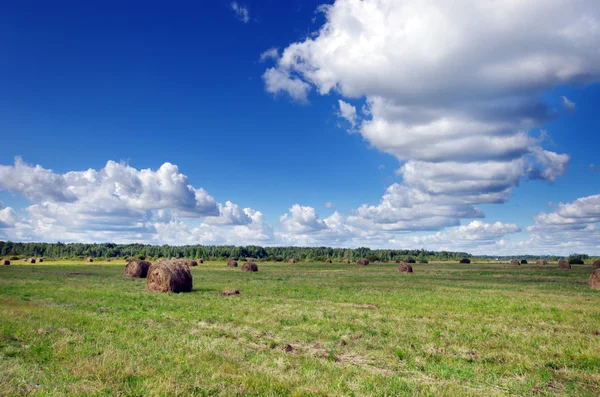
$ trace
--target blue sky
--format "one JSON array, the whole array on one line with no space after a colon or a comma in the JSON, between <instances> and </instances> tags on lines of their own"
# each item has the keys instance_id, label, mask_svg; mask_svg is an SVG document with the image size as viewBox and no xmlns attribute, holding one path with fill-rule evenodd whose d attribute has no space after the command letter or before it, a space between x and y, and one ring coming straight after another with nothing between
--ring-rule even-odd
<instances>
[{"instance_id":1,"label":"blue sky","mask_svg":"<svg viewBox=\"0 0 600 397\"><path fill-rule=\"evenodd\" d=\"M340 1L288 1L145 2L143 7L115 2L96 4L60 1L44 4L21 2L1 6L0 127L4 150L0 165L0 238L28 241L133 241L176 244L200 244L325 245L468 250L477 253L600 253L600 162L597 157L600 93L600 61L595 44L600 37L600 11L594 1L579 1L566 12L560 0L534 5L479 4L465 0L463 10L451 10L442 2ZM532 29L526 17L533 17L538 25ZM167 162L178 168L161 168Z\"/></svg>"}]
</instances>

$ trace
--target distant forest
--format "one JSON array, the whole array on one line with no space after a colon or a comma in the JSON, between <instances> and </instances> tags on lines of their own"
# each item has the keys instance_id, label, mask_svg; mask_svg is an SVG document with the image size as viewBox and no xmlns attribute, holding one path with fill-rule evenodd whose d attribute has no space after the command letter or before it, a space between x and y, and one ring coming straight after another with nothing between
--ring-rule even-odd
<instances>
[{"instance_id":1,"label":"distant forest","mask_svg":"<svg viewBox=\"0 0 600 397\"><path fill-rule=\"evenodd\" d=\"M128 258L132 257L159 258L222 259L232 258L237 259L249 258L273 261L284 261L290 259L295 259L301 261L320 261L328 258L334 260L348 259L353 260L364 258L374 261L414 260L423 263L430 260L447 261L459 260L463 258L478 259L495 259L506 260L514 258L530 260L540 259L555 260L563 258L558 256L541 256L529 255L500 257L492 256L474 256L465 252L433 251L421 250L402 250L359 248L301 247L286 247L236 246L217 246L187 245L183 246L105 243L101 244L67 243L34 243L6 242L0 241L0 256L4 257L17 256L30 257L63 258L67 259L91 257L98 258ZM589 259L588 255L582 254L573 254L569 258Z\"/></svg>"}]
</instances>

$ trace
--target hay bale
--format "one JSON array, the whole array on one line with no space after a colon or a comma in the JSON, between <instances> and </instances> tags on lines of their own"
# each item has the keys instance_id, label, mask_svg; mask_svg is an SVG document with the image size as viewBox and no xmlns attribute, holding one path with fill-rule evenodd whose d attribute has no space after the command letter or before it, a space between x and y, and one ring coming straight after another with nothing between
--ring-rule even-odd
<instances>
[{"instance_id":1,"label":"hay bale","mask_svg":"<svg viewBox=\"0 0 600 397\"><path fill-rule=\"evenodd\" d=\"M255 262L250 261L243 263L242 270L244 272L256 272L258 271L258 267Z\"/></svg>"},{"instance_id":2,"label":"hay bale","mask_svg":"<svg viewBox=\"0 0 600 397\"><path fill-rule=\"evenodd\" d=\"M560 260L558 263L559 268L564 269L571 269L571 266L568 262L564 260Z\"/></svg>"},{"instance_id":3,"label":"hay bale","mask_svg":"<svg viewBox=\"0 0 600 397\"><path fill-rule=\"evenodd\" d=\"M36 259L34 258L29 258L28 261L28 263L36 263Z\"/></svg>"},{"instance_id":4,"label":"hay bale","mask_svg":"<svg viewBox=\"0 0 600 397\"><path fill-rule=\"evenodd\" d=\"M342 263L346 264L350 264L352 262L348 259L344 259L343 258Z\"/></svg>"},{"instance_id":5,"label":"hay bale","mask_svg":"<svg viewBox=\"0 0 600 397\"><path fill-rule=\"evenodd\" d=\"M230 260L227 264L228 267L238 267L238 262L235 260Z\"/></svg>"},{"instance_id":6,"label":"hay bale","mask_svg":"<svg viewBox=\"0 0 600 397\"><path fill-rule=\"evenodd\" d=\"M124 277L139 278L146 278L151 264L150 262L145 261L137 259L133 259L128 262L125 268Z\"/></svg>"},{"instance_id":7,"label":"hay bale","mask_svg":"<svg viewBox=\"0 0 600 397\"><path fill-rule=\"evenodd\" d=\"M357 260L356 264L363 266L365 266L369 264L369 261L366 259L361 259Z\"/></svg>"},{"instance_id":8,"label":"hay bale","mask_svg":"<svg viewBox=\"0 0 600 397\"><path fill-rule=\"evenodd\" d=\"M413 270L412 266L407 263L400 263L397 268L398 272L403 273L412 273L413 271Z\"/></svg>"},{"instance_id":9,"label":"hay bale","mask_svg":"<svg viewBox=\"0 0 600 397\"><path fill-rule=\"evenodd\" d=\"M591 288L596 290L600 290L600 269L596 269L592 274L589 280L589 283Z\"/></svg>"},{"instance_id":10,"label":"hay bale","mask_svg":"<svg viewBox=\"0 0 600 397\"><path fill-rule=\"evenodd\" d=\"M105 262L109 263L112 261L110 259L106 259Z\"/></svg>"},{"instance_id":11,"label":"hay bale","mask_svg":"<svg viewBox=\"0 0 600 397\"><path fill-rule=\"evenodd\" d=\"M592 266L596 268L600 268L600 260L595 261L592 265Z\"/></svg>"},{"instance_id":12,"label":"hay bale","mask_svg":"<svg viewBox=\"0 0 600 397\"><path fill-rule=\"evenodd\" d=\"M288 263L292 264L297 263L297 260L295 259L290 259L289 258Z\"/></svg>"},{"instance_id":13,"label":"hay bale","mask_svg":"<svg viewBox=\"0 0 600 397\"><path fill-rule=\"evenodd\" d=\"M199 259L198 262L198 263L203 264L204 262L204 260L203 259Z\"/></svg>"},{"instance_id":14,"label":"hay bale","mask_svg":"<svg viewBox=\"0 0 600 397\"><path fill-rule=\"evenodd\" d=\"M10 261L6 259L2 260L2 265L10 265Z\"/></svg>"},{"instance_id":15,"label":"hay bale","mask_svg":"<svg viewBox=\"0 0 600 397\"><path fill-rule=\"evenodd\" d=\"M193 267L197 267L198 265L198 261L192 260L188 260L190 261L187 261L188 266ZM202 263L201 261L200 263Z\"/></svg>"},{"instance_id":16,"label":"hay bale","mask_svg":"<svg viewBox=\"0 0 600 397\"><path fill-rule=\"evenodd\" d=\"M89 263L93 262L93 258L89 257L86 259L87 264L88 263Z\"/></svg>"},{"instance_id":17,"label":"hay bale","mask_svg":"<svg viewBox=\"0 0 600 397\"><path fill-rule=\"evenodd\" d=\"M188 266L180 261L159 261L149 267L147 275L147 288L149 291L168 292L172 292L176 293L183 292L191 292L193 286L191 273Z\"/></svg>"},{"instance_id":18,"label":"hay bale","mask_svg":"<svg viewBox=\"0 0 600 397\"><path fill-rule=\"evenodd\" d=\"M519 266L521 265L520 261L514 259L510 261L511 265L515 266Z\"/></svg>"},{"instance_id":19,"label":"hay bale","mask_svg":"<svg viewBox=\"0 0 600 397\"><path fill-rule=\"evenodd\" d=\"M240 294L240 291L236 289L232 289L230 290L225 290L221 292L221 295L227 296L238 295Z\"/></svg>"},{"instance_id":20,"label":"hay bale","mask_svg":"<svg viewBox=\"0 0 600 397\"><path fill-rule=\"evenodd\" d=\"M549 263L545 260L537 260L535 264L539 266L544 266L548 264Z\"/></svg>"},{"instance_id":21,"label":"hay bale","mask_svg":"<svg viewBox=\"0 0 600 397\"><path fill-rule=\"evenodd\" d=\"M35 260L39 263L40 263L44 262L44 258L38 258Z\"/></svg>"},{"instance_id":22,"label":"hay bale","mask_svg":"<svg viewBox=\"0 0 600 397\"><path fill-rule=\"evenodd\" d=\"M332 260L331 259L327 259L326 258L325 263L332 263Z\"/></svg>"},{"instance_id":23,"label":"hay bale","mask_svg":"<svg viewBox=\"0 0 600 397\"><path fill-rule=\"evenodd\" d=\"M523 259L522 261L521 259L521 264L528 264L527 260Z\"/></svg>"}]
</instances>

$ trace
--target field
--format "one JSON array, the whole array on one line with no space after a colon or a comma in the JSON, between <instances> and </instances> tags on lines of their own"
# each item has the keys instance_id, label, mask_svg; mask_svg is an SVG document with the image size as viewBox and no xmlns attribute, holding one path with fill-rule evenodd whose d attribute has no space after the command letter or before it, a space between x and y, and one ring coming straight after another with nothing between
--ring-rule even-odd
<instances>
[{"instance_id":1,"label":"field","mask_svg":"<svg viewBox=\"0 0 600 397\"><path fill-rule=\"evenodd\" d=\"M206 263L192 269L195 291L185 294L148 293L143 279L122 278L124 263L98 264L55 262L32 265L17 262L0 268L0 395L42 396L84 395L187 396L247 395L252 396L322 396L326 395L369 396L425 395L440 396L569 395L600 396L600 292L588 288L591 265L574 266L572 270L559 270L556 265L515 267L505 264L416 264L414 275L398 275L393 264L353 265L260 263L258 273L244 273L220 263ZM231 288L241 289L241 296L221 296L220 291Z\"/></svg>"}]
</instances>

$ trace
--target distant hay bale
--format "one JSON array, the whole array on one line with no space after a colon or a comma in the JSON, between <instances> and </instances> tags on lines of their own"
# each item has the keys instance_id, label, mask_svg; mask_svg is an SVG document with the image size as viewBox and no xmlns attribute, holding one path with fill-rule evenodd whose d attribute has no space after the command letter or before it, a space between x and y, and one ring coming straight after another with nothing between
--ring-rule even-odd
<instances>
[{"instance_id":1,"label":"distant hay bale","mask_svg":"<svg viewBox=\"0 0 600 397\"><path fill-rule=\"evenodd\" d=\"M544 266L548 264L549 263L545 260L537 260L535 264L538 266Z\"/></svg>"},{"instance_id":2,"label":"distant hay bale","mask_svg":"<svg viewBox=\"0 0 600 397\"><path fill-rule=\"evenodd\" d=\"M523 264L528 264L527 260L523 259L523 261L522 259L520 263Z\"/></svg>"},{"instance_id":3,"label":"distant hay bale","mask_svg":"<svg viewBox=\"0 0 600 397\"><path fill-rule=\"evenodd\" d=\"M342 263L346 264L350 264L352 262L348 259L344 259L343 258Z\"/></svg>"},{"instance_id":4,"label":"distant hay bale","mask_svg":"<svg viewBox=\"0 0 600 397\"><path fill-rule=\"evenodd\" d=\"M515 266L519 266L522 264L517 260L514 259L510 261L511 265Z\"/></svg>"},{"instance_id":5,"label":"distant hay bale","mask_svg":"<svg viewBox=\"0 0 600 397\"><path fill-rule=\"evenodd\" d=\"M147 275L147 288L149 291L168 292L180 293L181 292L191 292L193 286L191 273L187 265L179 261L158 261L150 266Z\"/></svg>"},{"instance_id":6,"label":"distant hay bale","mask_svg":"<svg viewBox=\"0 0 600 397\"><path fill-rule=\"evenodd\" d=\"M361 259L357 260L356 264L363 266L365 266L369 264L369 261L366 259Z\"/></svg>"},{"instance_id":7,"label":"distant hay bale","mask_svg":"<svg viewBox=\"0 0 600 397\"><path fill-rule=\"evenodd\" d=\"M297 260L295 259L290 259L289 258L288 263L292 264L297 263Z\"/></svg>"},{"instance_id":8,"label":"distant hay bale","mask_svg":"<svg viewBox=\"0 0 600 397\"><path fill-rule=\"evenodd\" d=\"M403 273L413 273L413 269L412 266L407 263L400 263L397 268L398 272Z\"/></svg>"},{"instance_id":9,"label":"distant hay bale","mask_svg":"<svg viewBox=\"0 0 600 397\"><path fill-rule=\"evenodd\" d=\"M571 266L568 262L564 260L560 260L558 263L559 268L564 269L571 269Z\"/></svg>"},{"instance_id":10,"label":"distant hay bale","mask_svg":"<svg viewBox=\"0 0 600 397\"><path fill-rule=\"evenodd\" d=\"M191 260L187 261L188 266L193 267L194 267L198 266L198 262L194 260ZM202 263L201 261L200 263Z\"/></svg>"},{"instance_id":11,"label":"distant hay bale","mask_svg":"<svg viewBox=\"0 0 600 397\"><path fill-rule=\"evenodd\" d=\"M600 268L600 260L595 261L592 265L592 266L596 268Z\"/></svg>"},{"instance_id":12,"label":"distant hay bale","mask_svg":"<svg viewBox=\"0 0 600 397\"><path fill-rule=\"evenodd\" d=\"M235 260L230 260L227 264L227 266L232 267L238 267L238 262Z\"/></svg>"},{"instance_id":13,"label":"distant hay bale","mask_svg":"<svg viewBox=\"0 0 600 397\"><path fill-rule=\"evenodd\" d=\"M204 260L203 259L199 259L198 262L198 263L203 264L204 262Z\"/></svg>"},{"instance_id":14,"label":"distant hay bale","mask_svg":"<svg viewBox=\"0 0 600 397\"><path fill-rule=\"evenodd\" d=\"M90 263L93 262L93 258L89 257L86 259L86 262Z\"/></svg>"},{"instance_id":15,"label":"distant hay bale","mask_svg":"<svg viewBox=\"0 0 600 397\"><path fill-rule=\"evenodd\" d=\"M109 259L105 259L105 262L109 263L112 261Z\"/></svg>"},{"instance_id":16,"label":"distant hay bale","mask_svg":"<svg viewBox=\"0 0 600 397\"><path fill-rule=\"evenodd\" d=\"M6 259L2 260L2 265L10 265L10 261Z\"/></svg>"},{"instance_id":17,"label":"distant hay bale","mask_svg":"<svg viewBox=\"0 0 600 397\"><path fill-rule=\"evenodd\" d=\"M146 278L150 267L152 263L137 259L133 259L128 262L125 268L124 277L137 278Z\"/></svg>"},{"instance_id":18,"label":"distant hay bale","mask_svg":"<svg viewBox=\"0 0 600 397\"><path fill-rule=\"evenodd\" d=\"M398 264L403 263L407 263L405 261L401 260L395 260L395 263Z\"/></svg>"},{"instance_id":19,"label":"distant hay bale","mask_svg":"<svg viewBox=\"0 0 600 397\"><path fill-rule=\"evenodd\" d=\"M332 263L332 260L331 259L327 259L326 258L325 263Z\"/></svg>"},{"instance_id":20,"label":"distant hay bale","mask_svg":"<svg viewBox=\"0 0 600 397\"><path fill-rule=\"evenodd\" d=\"M34 258L29 258L28 261L28 263L36 263L36 259Z\"/></svg>"},{"instance_id":21,"label":"distant hay bale","mask_svg":"<svg viewBox=\"0 0 600 397\"><path fill-rule=\"evenodd\" d=\"M600 290L600 269L596 269L592 274L589 280L589 283L591 288L596 290Z\"/></svg>"},{"instance_id":22,"label":"distant hay bale","mask_svg":"<svg viewBox=\"0 0 600 397\"><path fill-rule=\"evenodd\" d=\"M38 258L35 260L39 263L40 263L44 262L44 258Z\"/></svg>"},{"instance_id":23,"label":"distant hay bale","mask_svg":"<svg viewBox=\"0 0 600 397\"><path fill-rule=\"evenodd\" d=\"M221 292L221 295L227 296L238 295L240 294L240 291L236 289L232 289L230 290L225 290Z\"/></svg>"},{"instance_id":24,"label":"distant hay bale","mask_svg":"<svg viewBox=\"0 0 600 397\"><path fill-rule=\"evenodd\" d=\"M469 264L471 263L470 259L466 258L464 258L460 260L459 263L462 264Z\"/></svg>"},{"instance_id":25,"label":"distant hay bale","mask_svg":"<svg viewBox=\"0 0 600 397\"><path fill-rule=\"evenodd\" d=\"M250 261L243 263L242 270L244 272L256 272L258 271L258 267L255 262Z\"/></svg>"}]
</instances>

